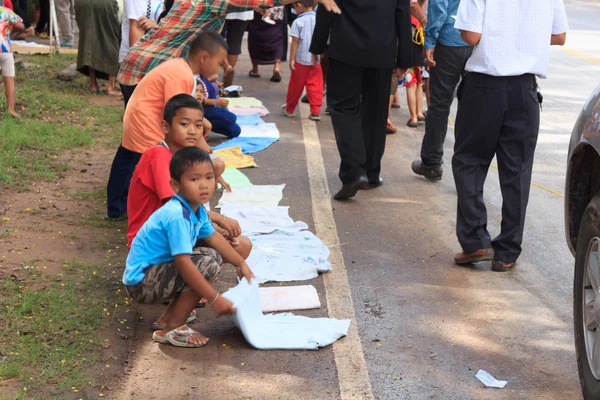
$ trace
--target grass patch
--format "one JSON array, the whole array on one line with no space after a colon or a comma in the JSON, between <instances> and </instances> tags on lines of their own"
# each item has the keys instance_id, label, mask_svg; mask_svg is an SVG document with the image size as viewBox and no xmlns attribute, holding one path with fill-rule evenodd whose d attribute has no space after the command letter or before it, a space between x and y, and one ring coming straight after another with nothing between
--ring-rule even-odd
<instances>
[{"instance_id":1,"label":"grass patch","mask_svg":"<svg viewBox=\"0 0 600 400\"><path fill-rule=\"evenodd\" d=\"M51 387L55 394L90 385L91 379L83 373L83 369L97 362L100 351L107 345L97 331L112 320L109 306L121 302L118 278L113 276L108 278L103 276L103 271L106 267L102 264L87 264L77 260L64 262L65 274L47 275L42 276L32 268L18 272L18 279L14 277L4 279L0 286L0 358L5 360L0 365L0 380L16 378L29 394L40 386Z\"/></svg>"},{"instance_id":2,"label":"grass patch","mask_svg":"<svg viewBox=\"0 0 600 400\"><path fill-rule=\"evenodd\" d=\"M74 55L57 55L52 60L46 55L22 56L25 67L17 70L17 110L23 119L19 120L6 119L5 113L0 138L0 182L4 187L21 191L27 190L30 186L30 181L48 181L61 176L69 167L59 156L62 151L91 146L94 139L111 143L118 142L122 131L120 117L122 111L121 107L98 107L89 105L89 95L85 89L86 81L83 75L70 82L62 82L56 78L56 73L77 60ZM0 109L5 109L5 99L1 96Z\"/></svg>"},{"instance_id":3,"label":"grass patch","mask_svg":"<svg viewBox=\"0 0 600 400\"><path fill-rule=\"evenodd\" d=\"M92 190L83 189L79 189L69 193L69 197L78 200L95 201L101 204L105 201L106 197L106 186L102 186Z\"/></svg>"}]
</instances>

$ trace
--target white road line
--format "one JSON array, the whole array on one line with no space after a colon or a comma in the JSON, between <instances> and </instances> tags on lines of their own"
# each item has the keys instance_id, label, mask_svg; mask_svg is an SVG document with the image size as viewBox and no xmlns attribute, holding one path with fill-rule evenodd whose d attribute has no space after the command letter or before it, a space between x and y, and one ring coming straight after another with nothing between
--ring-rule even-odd
<instances>
[{"instance_id":1,"label":"white road line","mask_svg":"<svg viewBox=\"0 0 600 400\"><path fill-rule=\"evenodd\" d=\"M342 254L337 229L333 215L331 200L320 143L315 122L308 120L309 112L307 105L302 104L300 108L305 149L312 204L312 211L316 234L326 245L330 246L330 261L334 270L324 276L328 313L330 317L340 319L351 319L350 329L347 337L334 343L333 349L340 387L341 399L374 399L363 351L356 323L356 319L347 273Z\"/></svg>"}]
</instances>

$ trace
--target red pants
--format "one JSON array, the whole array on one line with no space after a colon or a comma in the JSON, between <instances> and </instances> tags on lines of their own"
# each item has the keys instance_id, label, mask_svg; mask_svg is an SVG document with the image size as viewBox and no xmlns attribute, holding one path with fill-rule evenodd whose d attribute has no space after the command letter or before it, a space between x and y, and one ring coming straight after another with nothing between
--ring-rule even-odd
<instances>
[{"instance_id":1,"label":"red pants","mask_svg":"<svg viewBox=\"0 0 600 400\"><path fill-rule=\"evenodd\" d=\"M290 78L286 100L286 112L293 113L298 103L304 89L306 87L308 99L310 104L310 113L319 116L323 98L323 78L321 65L309 66L297 63L295 63L295 69L292 73Z\"/></svg>"}]
</instances>

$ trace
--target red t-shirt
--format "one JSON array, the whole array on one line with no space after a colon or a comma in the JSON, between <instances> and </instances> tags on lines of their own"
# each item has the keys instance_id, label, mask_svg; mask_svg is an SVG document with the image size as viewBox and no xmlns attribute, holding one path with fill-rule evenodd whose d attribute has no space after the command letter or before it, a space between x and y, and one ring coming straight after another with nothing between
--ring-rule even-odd
<instances>
[{"instance_id":1,"label":"red t-shirt","mask_svg":"<svg viewBox=\"0 0 600 400\"><path fill-rule=\"evenodd\" d=\"M154 211L162 207L166 200L170 199L174 193L170 185L170 173L169 166L172 155L171 151L166 147L162 145L157 145L146 150L143 154L136 168L130 183L127 208L128 212L128 229L127 233L128 247L130 247L133 240L138 232Z\"/></svg>"}]
</instances>

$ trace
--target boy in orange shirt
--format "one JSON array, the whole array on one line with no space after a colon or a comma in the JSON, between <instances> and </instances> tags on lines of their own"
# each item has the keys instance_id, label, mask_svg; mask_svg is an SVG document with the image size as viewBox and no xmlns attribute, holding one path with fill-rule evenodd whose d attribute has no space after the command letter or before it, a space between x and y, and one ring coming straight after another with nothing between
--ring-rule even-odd
<instances>
[{"instance_id":1,"label":"boy in orange shirt","mask_svg":"<svg viewBox=\"0 0 600 400\"><path fill-rule=\"evenodd\" d=\"M123 139L114 158L107 187L107 218L121 218L127 214L127 197L131 176L144 151L164 140L165 136L161 128L165 105L170 98L181 93L195 95L196 85L194 75L201 74L207 76L217 73L226 58L228 46L222 36L214 32L204 30L193 41L187 58L175 58L162 63L147 74L140 82L129 101L124 115L123 128ZM223 161L217 158L213 162L218 178L225 168ZM209 153L213 151L202 136L196 146ZM218 182L225 184L220 177Z\"/></svg>"}]
</instances>

